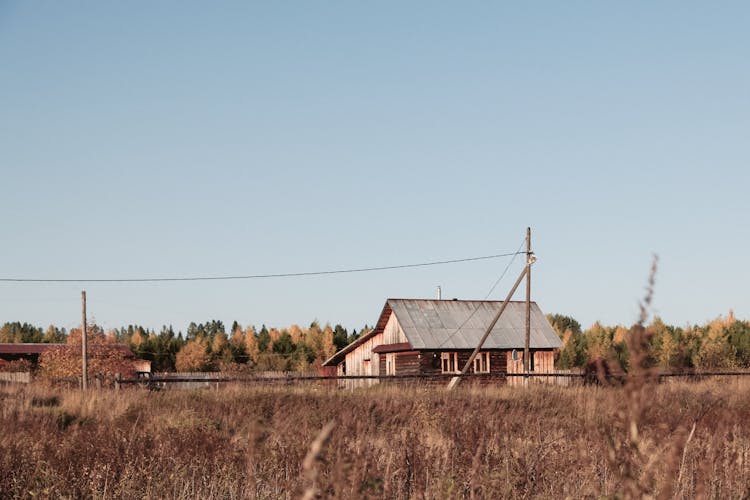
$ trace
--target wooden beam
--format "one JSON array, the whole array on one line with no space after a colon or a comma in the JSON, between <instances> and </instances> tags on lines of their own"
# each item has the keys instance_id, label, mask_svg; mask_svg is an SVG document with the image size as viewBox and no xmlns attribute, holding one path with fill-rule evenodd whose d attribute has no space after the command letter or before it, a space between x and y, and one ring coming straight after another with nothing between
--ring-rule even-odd
<instances>
[{"instance_id":1,"label":"wooden beam","mask_svg":"<svg viewBox=\"0 0 750 500\"><path fill-rule=\"evenodd\" d=\"M526 265L502 304L498 312L490 324L463 368L460 373L462 375L466 374L474 359L481 349L484 343L509 303L521 282L528 272L532 263L531 261L527 261ZM446 388L451 391L460 381L461 377L453 377Z\"/></svg>"}]
</instances>

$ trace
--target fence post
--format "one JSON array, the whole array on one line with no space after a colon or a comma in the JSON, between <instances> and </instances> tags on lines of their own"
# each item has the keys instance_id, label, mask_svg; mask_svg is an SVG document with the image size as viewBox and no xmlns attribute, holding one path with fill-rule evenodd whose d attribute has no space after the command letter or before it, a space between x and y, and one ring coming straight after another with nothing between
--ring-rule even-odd
<instances>
[{"instance_id":1,"label":"fence post","mask_svg":"<svg viewBox=\"0 0 750 500\"><path fill-rule=\"evenodd\" d=\"M121 373L116 373L115 376L114 387L115 385L115 390L119 391L120 389Z\"/></svg>"}]
</instances>

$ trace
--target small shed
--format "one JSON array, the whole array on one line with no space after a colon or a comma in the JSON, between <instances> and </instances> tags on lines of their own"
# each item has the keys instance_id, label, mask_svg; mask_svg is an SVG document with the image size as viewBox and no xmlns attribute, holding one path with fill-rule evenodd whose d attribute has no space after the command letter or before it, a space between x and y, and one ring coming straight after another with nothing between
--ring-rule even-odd
<instances>
[{"instance_id":1,"label":"small shed","mask_svg":"<svg viewBox=\"0 0 750 500\"><path fill-rule=\"evenodd\" d=\"M21 359L26 359L36 364L40 355L47 351L59 349L70 344L46 343L0 343L0 359L7 361L11 361ZM134 360L135 356L128 346L123 344L110 344L126 358Z\"/></svg>"},{"instance_id":2,"label":"small shed","mask_svg":"<svg viewBox=\"0 0 750 500\"><path fill-rule=\"evenodd\" d=\"M386 301L374 330L361 337L336 353L325 362L323 366L335 366L339 375L429 375L459 373L502 305L502 301L392 299ZM470 373L493 374L522 372L525 331L526 303L522 301L511 301L489 335L470 369ZM536 303L531 302L530 371L536 373L554 373L554 350L562 347L562 342ZM363 385L376 384L378 380L367 380Z\"/></svg>"}]
</instances>

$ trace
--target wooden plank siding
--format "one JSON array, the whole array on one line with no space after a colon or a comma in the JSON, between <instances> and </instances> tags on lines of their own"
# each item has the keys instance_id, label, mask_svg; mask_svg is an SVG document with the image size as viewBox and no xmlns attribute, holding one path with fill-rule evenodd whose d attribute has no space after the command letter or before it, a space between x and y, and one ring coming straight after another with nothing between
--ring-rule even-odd
<instances>
[{"instance_id":1,"label":"wooden plank siding","mask_svg":"<svg viewBox=\"0 0 750 500\"><path fill-rule=\"evenodd\" d=\"M385 375L385 355L380 355L371 351L376 347L380 345L402 343L408 341L403 333L395 315L392 312L382 333L377 334L364 342L350 353L346 354L345 361L345 375ZM378 380L368 379L363 380L356 380L346 381L346 386L351 388L358 387L368 387L378 383Z\"/></svg>"},{"instance_id":2,"label":"wooden plank siding","mask_svg":"<svg viewBox=\"0 0 750 500\"><path fill-rule=\"evenodd\" d=\"M411 352L397 353L395 358L396 360L395 364L396 374L415 375L420 373L420 353L416 351L409 351Z\"/></svg>"},{"instance_id":3,"label":"wooden plank siding","mask_svg":"<svg viewBox=\"0 0 750 500\"><path fill-rule=\"evenodd\" d=\"M542 350L533 352L534 360L534 367L533 371L536 373L554 373L554 353L551 351L540 351Z\"/></svg>"},{"instance_id":4,"label":"wooden plank siding","mask_svg":"<svg viewBox=\"0 0 750 500\"><path fill-rule=\"evenodd\" d=\"M554 352L551 350L531 350L532 361L531 373L554 373ZM508 373L523 373L523 351L518 349L518 360L512 361L512 351L507 352ZM519 386L525 383L523 377L509 377L508 380L509 385ZM556 383L555 378L549 377L532 378L534 382L549 383Z\"/></svg>"}]
</instances>

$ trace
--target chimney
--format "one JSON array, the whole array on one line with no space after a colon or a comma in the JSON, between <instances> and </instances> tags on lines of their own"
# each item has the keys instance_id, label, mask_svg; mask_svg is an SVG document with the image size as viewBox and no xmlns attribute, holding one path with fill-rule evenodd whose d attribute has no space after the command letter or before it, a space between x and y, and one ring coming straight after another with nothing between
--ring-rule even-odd
<instances>
[{"instance_id":1,"label":"chimney","mask_svg":"<svg viewBox=\"0 0 750 500\"><path fill-rule=\"evenodd\" d=\"M437 286L437 300L441 300L442 298L442 293L441 286Z\"/></svg>"}]
</instances>

